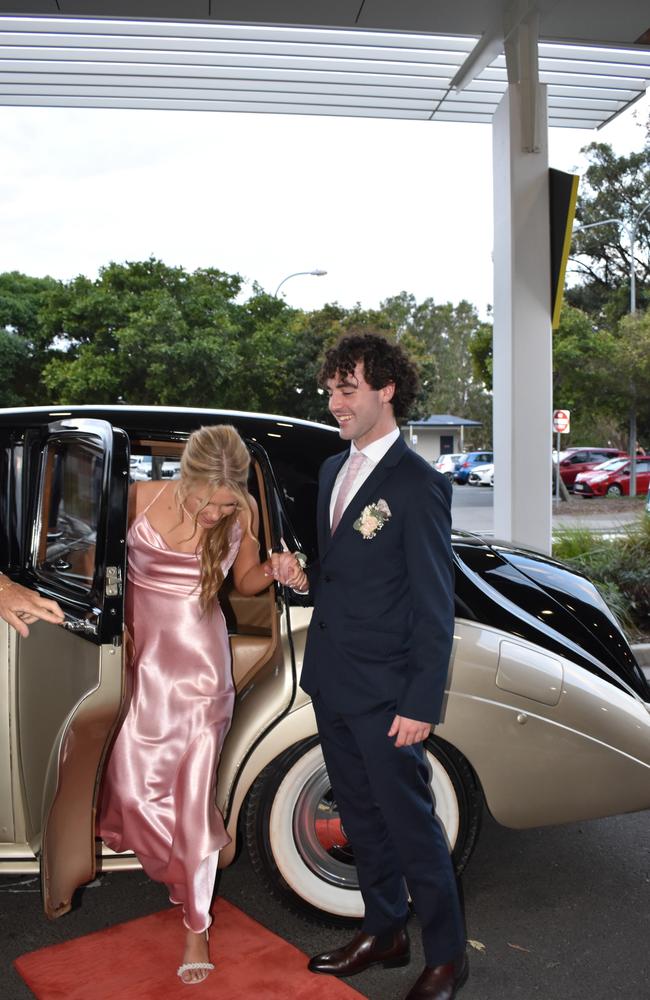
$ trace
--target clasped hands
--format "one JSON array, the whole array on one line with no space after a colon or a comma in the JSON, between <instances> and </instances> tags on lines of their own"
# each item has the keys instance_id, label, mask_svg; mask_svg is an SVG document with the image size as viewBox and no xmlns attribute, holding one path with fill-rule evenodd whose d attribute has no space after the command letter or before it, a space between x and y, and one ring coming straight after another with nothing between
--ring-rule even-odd
<instances>
[{"instance_id":1,"label":"clasped hands","mask_svg":"<svg viewBox=\"0 0 650 1000\"><path fill-rule=\"evenodd\" d=\"M298 591L307 591L309 587L307 575L294 554L290 552L272 553L265 566L265 572L282 585Z\"/></svg>"}]
</instances>

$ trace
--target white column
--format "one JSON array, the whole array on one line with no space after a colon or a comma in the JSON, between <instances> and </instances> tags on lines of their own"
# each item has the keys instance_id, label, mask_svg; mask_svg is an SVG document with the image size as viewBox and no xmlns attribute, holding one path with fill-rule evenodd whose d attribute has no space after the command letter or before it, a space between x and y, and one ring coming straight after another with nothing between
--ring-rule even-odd
<instances>
[{"instance_id":1,"label":"white column","mask_svg":"<svg viewBox=\"0 0 650 1000\"><path fill-rule=\"evenodd\" d=\"M493 352L495 484L494 497L494 536L550 553L552 518L551 474L552 348L550 292L550 258L546 87L536 83L536 151L523 151L526 144L530 147L530 84L522 99L522 84L510 84L493 120L494 207L494 327Z\"/></svg>"}]
</instances>

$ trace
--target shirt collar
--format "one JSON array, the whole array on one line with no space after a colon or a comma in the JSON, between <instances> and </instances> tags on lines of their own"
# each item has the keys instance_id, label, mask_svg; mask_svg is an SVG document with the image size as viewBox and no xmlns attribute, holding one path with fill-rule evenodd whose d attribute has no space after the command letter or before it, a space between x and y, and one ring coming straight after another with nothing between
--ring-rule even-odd
<instances>
[{"instance_id":1,"label":"shirt collar","mask_svg":"<svg viewBox=\"0 0 650 1000\"><path fill-rule=\"evenodd\" d=\"M350 456L360 451L368 459L375 465L381 460L392 446L402 434L397 426L392 431L371 443L362 449L358 449L354 442L351 443Z\"/></svg>"}]
</instances>

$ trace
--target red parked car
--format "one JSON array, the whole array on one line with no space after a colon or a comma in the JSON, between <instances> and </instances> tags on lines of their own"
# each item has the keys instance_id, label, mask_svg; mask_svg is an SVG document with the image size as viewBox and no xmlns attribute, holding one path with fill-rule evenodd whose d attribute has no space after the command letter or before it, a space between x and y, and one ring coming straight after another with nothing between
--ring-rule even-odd
<instances>
[{"instance_id":1,"label":"red parked car","mask_svg":"<svg viewBox=\"0 0 650 1000\"><path fill-rule=\"evenodd\" d=\"M590 470L610 459L620 456L625 456L627 453L618 449L607 447L572 447L561 453L560 462L560 476L570 492L575 480L579 474Z\"/></svg>"},{"instance_id":2,"label":"red parked car","mask_svg":"<svg viewBox=\"0 0 650 1000\"><path fill-rule=\"evenodd\" d=\"M573 483L573 492L585 496L616 496L629 495L630 463L629 457L625 456L609 460L596 468L578 475ZM637 480L637 494L645 493L650 486L650 456L642 456L636 458Z\"/></svg>"}]
</instances>

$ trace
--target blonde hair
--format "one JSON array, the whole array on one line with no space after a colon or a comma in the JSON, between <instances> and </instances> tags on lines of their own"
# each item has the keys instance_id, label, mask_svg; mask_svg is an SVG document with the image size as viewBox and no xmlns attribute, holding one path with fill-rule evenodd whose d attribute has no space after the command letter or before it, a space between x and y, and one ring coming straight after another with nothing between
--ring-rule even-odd
<instances>
[{"instance_id":1,"label":"blonde hair","mask_svg":"<svg viewBox=\"0 0 650 1000\"><path fill-rule=\"evenodd\" d=\"M219 519L214 527L205 531L201 551L201 578L200 605L205 612L225 580L221 565L229 549L232 531L242 508L247 518L247 532L252 535L252 513L247 484L250 465L250 456L245 444L235 428L229 425L213 425L199 428L190 435L181 457L181 473L177 493L179 501L183 504L193 486L198 484L207 491L206 499L193 517L195 530L197 526L197 518L217 489L226 488L234 494L238 501L238 506L232 513Z\"/></svg>"}]
</instances>

